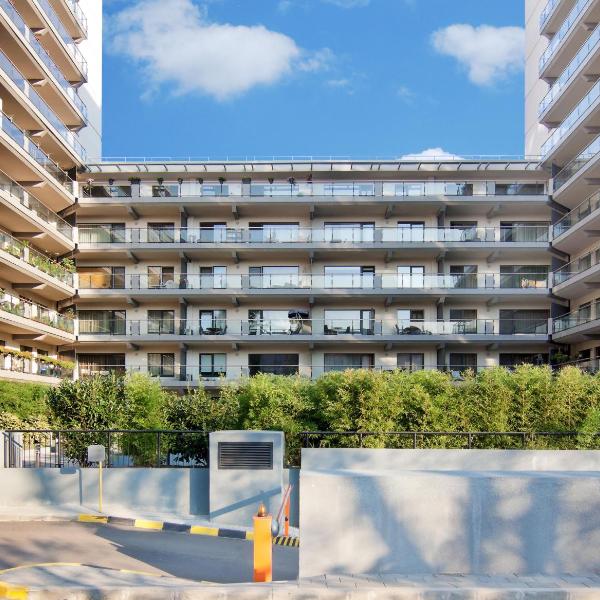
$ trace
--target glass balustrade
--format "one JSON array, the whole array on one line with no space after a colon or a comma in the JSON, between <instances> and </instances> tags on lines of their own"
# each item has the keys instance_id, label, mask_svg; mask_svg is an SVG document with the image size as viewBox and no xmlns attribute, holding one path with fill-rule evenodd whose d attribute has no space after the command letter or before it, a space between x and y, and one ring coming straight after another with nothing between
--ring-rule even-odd
<instances>
[{"instance_id":1,"label":"glass balustrade","mask_svg":"<svg viewBox=\"0 0 600 600\"><path fill-rule=\"evenodd\" d=\"M580 222L594 212L600 208L600 191L596 191L590 196L574 209L567 214L553 226L553 235L555 239Z\"/></svg>"}]
</instances>

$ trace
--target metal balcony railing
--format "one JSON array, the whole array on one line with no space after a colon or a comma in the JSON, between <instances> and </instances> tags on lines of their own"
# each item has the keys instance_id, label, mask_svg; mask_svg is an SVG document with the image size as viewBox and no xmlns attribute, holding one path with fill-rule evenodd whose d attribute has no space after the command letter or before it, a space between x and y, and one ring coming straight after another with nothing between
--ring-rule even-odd
<instances>
[{"instance_id":1,"label":"metal balcony railing","mask_svg":"<svg viewBox=\"0 0 600 600\"><path fill-rule=\"evenodd\" d=\"M555 239L573 227L591 214L599 208L600 208L600 191L594 192L579 205L559 220L553 227L553 236Z\"/></svg>"},{"instance_id":2,"label":"metal balcony railing","mask_svg":"<svg viewBox=\"0 0 600 600\"><path fill-rule=\"evenodd\" d=\"M26 358L5 352L0 347L0 371L5 371L56 378L72 377L72 370L60 366L43 360L41 358Z\"/></svg>"},{"instance_id":3,"label":"metal balcony railing","mask_svg":"<svg viewBox=\"0 0 600 600\"><path fill-rule=\"evenodd\" d=\"M565 282L576 276L589 270L600 263L600 247L584 255L577 258L553 272L552 277L553 285L556 286Z\"/></svg>"},{"instance_id":4,"label":"metal balcony railing","mask_svg":"<svg viewBox=\"0 0 600 600\"><path fill-rule=\"evenodd\" d=\"M548 273L519 273L509 274L489 273L445 274L403 274L393 273L367 274L302 274L294 273L270 275L226 275L170 274L161 276L141 274L111 275L79 273L79 289L174 290L178 289L203 290L213 294L215 290L335 290L352 290L437 289L548 289Z\"/></svg>"},{"instance_id":5,"label":"metal balcony railing","mask_svg":"<svg viewBox=\"0 0 600 600\"><path fill-rule=\"evenodd\" d=\"M78 319L79 336L124 336L129 337L152 336L238 336L243 337L302 336L411 336L415 335L428 336L462 336L535 335L546 336L548 332L548 319L477 319L454 321L432 321L408 320L391 323L369 318L343 319L303 319L287 318L264 320L250 320L246 321L219 319L209 322L187 319L171 318L173 319L137 320L109 319L87 320Z\"/></svg>"},{"instance_id":6,"label":"metal balcony railing","mask_svg":"<svg viewBox=\"0 0 600 600\"><path fill-rule=\"evenodd\" d=\"M74 319L68 316L62 315L56 311L32 302L8 294L0 290L0 310L44 324L69 333L74 333Z\"/></svg>"},{"instance_id":7,"label":"metal balcony railing","mask_svg":"<svg viewBox=\"0 0 600 600\"><path fill-rule=\"evenodd\" d=\"M588 164L593 159L597 156L600 151L600 136L599 136L577 156L560 171L554 178L554 183L555 193Z\"/></svg>"},{"instance_id":8,"label":"metal balcony railing","mask_svg":"<svg viewBox=\"0 0 600 600\"><path fill-rule=\"evenodd\" d=\"M423 227L349 227L314 228L275 226L243 229L202 227L192 228L165 227L161 228L138 228L116 229L110 226L97 225L90 227L81 224L78 229L78 241L83 246L102 246L106 244L124 244L136 246L140 244L240 244L244 245L261 244L365 244L372 245L390 243L491 243L499 242L508 243L544 243L549 241L549 226L476 227L455 228Z\"/></svg>"},{"instance_id":9,"label":"metal balcony railing","mask_svg":"<svg viewBox=\"0 0 600 600\"><path fill-rule=\"evenodd\" d=\"M3 10L37 56L50 72L67 96L73 103L86 122L87 122L87 108L73 86L69 83L53 60L40 43L12 4L9 0L0 0L0 10Z\"/></svg>"},{"instance_id":10,"label":"metal balcony railing","mask_svg":"<svg viewBox=\"0 0 600 600\"><path fill-rule=\"evenodd\" d=\"M540 23L539 21L540 30L542 30L544 26L551 16L558 5L562 0L549 0L545 6L540 15Z\"/></svg>"}]
</instances>

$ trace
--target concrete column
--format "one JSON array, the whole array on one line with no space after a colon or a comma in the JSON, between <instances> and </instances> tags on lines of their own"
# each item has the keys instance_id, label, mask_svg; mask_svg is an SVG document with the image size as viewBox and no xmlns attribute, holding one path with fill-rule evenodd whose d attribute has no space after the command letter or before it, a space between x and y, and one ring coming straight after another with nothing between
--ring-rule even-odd
<instances>
[{"instance_id":1,"label":"concrete column","mask_svg":"<svg viewBox=\"0 0 600 600\"><path fill-rule=\"evenodd\" d=\"M139 198L140 196L140 179L138 178L133 178L129 181L131 181L131 194L132 198Z\"/></svg>"}]
</instances>

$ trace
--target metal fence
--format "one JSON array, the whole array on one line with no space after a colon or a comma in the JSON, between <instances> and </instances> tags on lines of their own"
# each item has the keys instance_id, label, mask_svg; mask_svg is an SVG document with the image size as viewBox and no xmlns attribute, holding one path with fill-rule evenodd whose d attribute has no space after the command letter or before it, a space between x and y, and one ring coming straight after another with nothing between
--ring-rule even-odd
<instances>
[{"instance_id":1,"label":"metal fence","mask_svg":"<svg viewBox=\"0 0 600 600\"><path fill-rule=\"evenodd\" d=\"M336 432L315 431L301 433L302 448L382 448L415 449L437 448L444 449L600 449L600 433L585 433L574 431L536 432L366 432L351 431L347 432Z\"/></svg>"},{"instance_id":2,"label":"metal fence","mask_svg":"<svg viewBox=\"0 0 600 600\"><path fill-rule=\"evenodd\" d=\"M208 432L200 431L144 430L10 430L4 434L5 467L41 468L84 467L95 466L87 462L87 449L89 445L100 444L106 447L106 467L123 467L127 468L144 467L167 467L198 468L207 467L209 458L208 447Z\"/></svg>"}]
</instances>

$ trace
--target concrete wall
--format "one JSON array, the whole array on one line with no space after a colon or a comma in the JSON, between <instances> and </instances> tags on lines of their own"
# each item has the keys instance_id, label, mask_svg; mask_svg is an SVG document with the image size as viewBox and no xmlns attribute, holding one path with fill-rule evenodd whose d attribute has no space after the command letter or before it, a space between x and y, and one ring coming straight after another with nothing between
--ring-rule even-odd
<instances>
[{"instance_id":1,"label":"concrete wall","mask_svg":"<svg viewBox=\"0 0 600 600\"><path fill-rule=\"evenodd\" d=\"M300 577L330 573L370 574L382 573L559 574L595 574L600 566L600 452L349 450L303 450L301 477L302 495L300 500L302 541L300 552Z\"/></svg>"}]
</instances>

